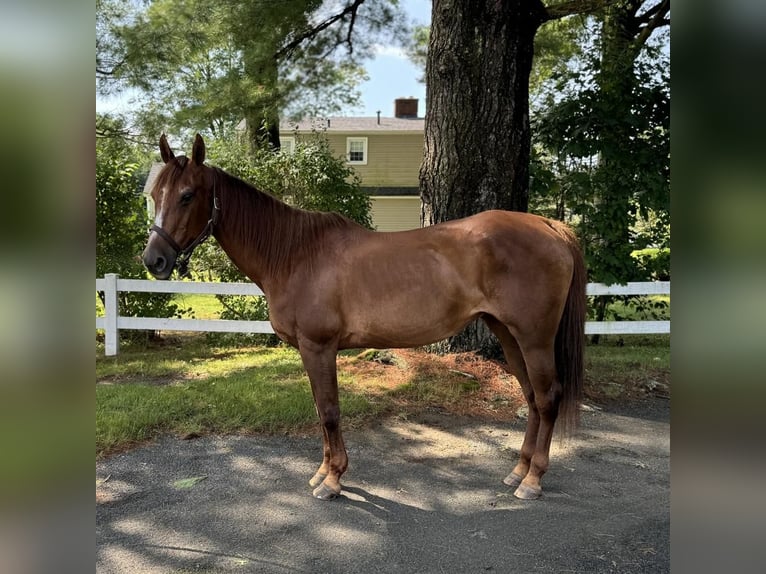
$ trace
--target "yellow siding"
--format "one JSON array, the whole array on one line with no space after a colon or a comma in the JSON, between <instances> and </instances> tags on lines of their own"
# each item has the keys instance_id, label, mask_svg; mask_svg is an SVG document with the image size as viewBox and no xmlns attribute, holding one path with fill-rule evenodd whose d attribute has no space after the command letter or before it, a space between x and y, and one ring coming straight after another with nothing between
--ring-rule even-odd
<instances>
[{"instance_id":1,"label":"yellow siding","mask_svg":"<svg viewBox=\"0 0 766 574\"><path fill-rule=\"evenodd\" d=\"M377 231L399 231L420 228L420 222L421 202L419 196L372 196L371 214L373 223Z\"/></svg>"},{"instance_id":2,"label":"yellow siding","mask_svg":"<svg viewBox=\"0 0 766 574\"><path fill-rule=\"evenodd\" d=\"M326 133L331 148L337 156L346 157L346 137L368 137L368 161L366 165L351 165L355 172L361 179L363 187L418 187L419 171L423 155L424 140L421 132L394 134L375 134L361 131L357 133L342 134Z\"/></svg>"}]
</instances>

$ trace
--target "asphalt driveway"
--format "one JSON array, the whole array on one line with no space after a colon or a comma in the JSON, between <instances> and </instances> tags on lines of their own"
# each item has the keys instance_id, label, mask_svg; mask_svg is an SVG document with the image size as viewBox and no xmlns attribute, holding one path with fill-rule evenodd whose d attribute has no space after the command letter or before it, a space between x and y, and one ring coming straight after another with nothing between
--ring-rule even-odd
<instances>
[{"instance_id":1,"label":"asphalt driveway","mask_svg":"<svg viewBox=\"0 0 766 574\"><path fill-rule=\"evenodd\" d=\"M670 519L670 406L667 400L651 397L628 408L585 411L578 437L564 445L554 444L541 500L519 501L501 482L515 462L525 423L501 424L431 412L406 420L391 418L370 428L345 433L351 465L343 480L343 496L329 503L315 500L307 483L321 457L320 435L304 437L280 436L205 437L189 441L171 437L97 463L97 573L175 572L351 573L526 572L668 572Z\"/></svg>"}]
</instances>

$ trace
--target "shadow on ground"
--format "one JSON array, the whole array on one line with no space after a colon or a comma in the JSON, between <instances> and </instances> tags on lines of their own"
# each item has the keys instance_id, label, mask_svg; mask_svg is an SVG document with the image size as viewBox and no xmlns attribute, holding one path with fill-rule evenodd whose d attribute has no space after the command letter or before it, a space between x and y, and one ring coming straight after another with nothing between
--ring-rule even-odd
<instances>
[{"instance_id":1,"label":"shadow on ground","mask_svg":"<svg viewBox=\"0 0 766 574\"><path fill-rule=\"evenodd\" d=\"M312 499L307 481L320 461L320 437L206 437L188 442L171 438L97 462L97 572L304 572L308 573L387 572L669 572L670 484L669 403L651 398L628 413L593 411L584 413L582 427L576 438L564 445L553 445L551 468L544 480L544 497L537 501L518 501L501 482L515 462L523 431L522 420L510 426L430 412L408 420L388 419L369 428L346 433L350 464L341 498L327 503Z\"/></svg>"}]
</instances>

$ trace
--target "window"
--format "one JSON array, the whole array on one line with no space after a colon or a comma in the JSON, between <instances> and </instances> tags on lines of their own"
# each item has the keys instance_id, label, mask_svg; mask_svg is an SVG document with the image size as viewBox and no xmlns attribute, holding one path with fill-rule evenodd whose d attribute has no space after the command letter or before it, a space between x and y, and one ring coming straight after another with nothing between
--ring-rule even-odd
<instances>
[{"instance_id":1,"label":"window","mask_svg":"<svg viewBox=\"0 0 766 574\"><path fill-rule=\"evenodd\" d=\"M366 165L368 156L367 151L368 138L364 137L350 137L346 139L347 145L347 161L351 164L359 164Z\"/></svg>"},{"instance_id":2,"label":"window","mask_svg":"<svg viewBox=\"0 0 766 574\"><path fill-rule=\"evenodd\" d=\"M295 137L289 136L287 137L280 137L281 151L288 154L293 154L295 151Z\"/></svg>"}]
</instances>

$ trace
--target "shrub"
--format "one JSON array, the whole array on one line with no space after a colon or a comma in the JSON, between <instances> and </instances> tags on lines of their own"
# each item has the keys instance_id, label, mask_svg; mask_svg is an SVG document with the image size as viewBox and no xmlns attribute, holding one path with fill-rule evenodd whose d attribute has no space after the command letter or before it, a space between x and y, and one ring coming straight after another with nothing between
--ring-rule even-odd
<instances>
[{"instance_id":1,"label":"shrub","mask_svg":"<svg viewBox=\"0 0 766 574\"><path fill-rule=\"evenodd\" d=\"M666 281L670 280L670 248L645 248L647 249L635 250L631 253L631 257L636 261L639 269L645 280Z\"/></svg>"},{"instance_id":2,"label":"shrub","mask_svg":"<svg viewBox=\"0 0 766 574\"><path fill-rule=\"evenodd\" d=\"M98 277L108 273L115 273L125 278L146 278L146 271L139 257L146 241L148 224L141 191L143 180L139 167L143 159L139 150L119 138L96 138L96 176L97 208L96 231L96 272ZM164 317L180 316L189 311L180 309L172 300L172 294L132 293L120 293L119 302L120 314L124 316L141 316ZM132 338L146 338L147 332L130 331L125 336ZM103 293L99 295L103 304Z\"/></svg>"}]
</instances>

